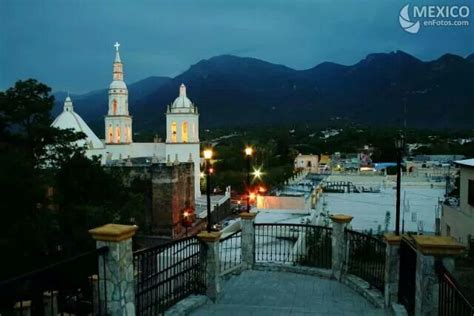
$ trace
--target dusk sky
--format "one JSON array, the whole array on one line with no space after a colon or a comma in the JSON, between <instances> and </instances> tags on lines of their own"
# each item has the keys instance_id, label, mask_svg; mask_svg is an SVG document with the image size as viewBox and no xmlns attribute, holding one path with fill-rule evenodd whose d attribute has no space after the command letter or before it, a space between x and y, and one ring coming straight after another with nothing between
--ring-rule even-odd
<instances>
[{"instance_id":1,"label":"dusk sky","mask_svg":"<svg viewBox=\"0 0 474 316\"><path fill-rule=\"evenodd\" d=\"M301 1L256 0L222 1L195 0L185 1L175 0L131 1L103 0L99 1L49 0L0 0L0 91L10 87L19 79L35 78L51 86L54 91L69 90L74 94L107 87L111 80L115 41L119 41L125 69L125 80L129 84L149 76L176 76L200 60L223 54L253 57L299 69L306 69L325 61L352 65L370 53L403 50L423 60L433 60L447 52L465 56L474 53L474 11L469 17L470 27L440 27L422 28L418 34L407 33L400 26L398 19L400 9L407 4L470 4L473 12L473 1L401 1L361 0L357 1L325 0Z\"/></svg>"}]
</instances>

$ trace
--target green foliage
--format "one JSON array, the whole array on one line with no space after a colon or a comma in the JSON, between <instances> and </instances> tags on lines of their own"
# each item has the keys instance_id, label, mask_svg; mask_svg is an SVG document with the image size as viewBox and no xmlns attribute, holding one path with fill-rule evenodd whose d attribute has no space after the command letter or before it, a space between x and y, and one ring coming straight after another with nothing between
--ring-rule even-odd
<instances>
[{"instance_id":1,"label":"green foliage","mask_svg":"<svg viewBox=\"0 0 474 316\"><path fill-rule=\"evenodd\" d=\"M0 176L0 190L2 194L0 205L4 225L0 237L0 250L8 256L0 273L0 279L34 269L56 260L94 247L93 241L87 233L88 229L110 222L129 223L133 219L136 223L141 223L144 205L143 196L135 192L129 192L123 185L119 175L107 173L97 161L91 161L84 156L84 148L77 146L76 141L81 139L86 135L68 130L61 130L51 127L50 111L53 105L53 97L49 95L50 88L34 80L18 81L15 86L0 94Z\"/></svg>"}]
</instances>

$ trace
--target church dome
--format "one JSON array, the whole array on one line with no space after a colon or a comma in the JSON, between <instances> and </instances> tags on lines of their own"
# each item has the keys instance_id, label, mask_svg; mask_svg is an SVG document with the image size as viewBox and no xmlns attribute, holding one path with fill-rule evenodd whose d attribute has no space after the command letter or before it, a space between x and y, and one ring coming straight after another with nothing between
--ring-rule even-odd
<instances>
[{"instance_id":1,"label":"church dome","mask_svg":"<svg viewBox=\"0 0 474 316\"><path fill-rule=\"evenodd\" d=\"M194 108L194 106L190 99L187 97L186 92L186 86L183 84L181 84L179 92L179 96L176 98L172 104L171 109L174 110L186 110L186 111L195 109Z\"/></svg>"},{"instance_id":2,"label":"church dome","mask_svg":"<svg viewBox=\"0 0 474 316\"><path fill-rule=\"evenodd\" d=\"M50 126L60 129L71 129L75 132L83 132L87 137L83 139L76 142L78 146L82 146L87 145L89 149L105 148L102 141L98 138L85 122L78 114L74 112L72 101L68 95L65 101L63 111L53 122Z\"/></svg>"},{"instance_id":3,"label":"church dome","mask_svg":"<svg viewBox=\"0 0 474 316\"><path fill-rule=\"evenodd\" d=\"M127 87L124 81L119 81L116 80L112 81L109 87L109 89L127 89Z\"/></svg>"}]
</instances>

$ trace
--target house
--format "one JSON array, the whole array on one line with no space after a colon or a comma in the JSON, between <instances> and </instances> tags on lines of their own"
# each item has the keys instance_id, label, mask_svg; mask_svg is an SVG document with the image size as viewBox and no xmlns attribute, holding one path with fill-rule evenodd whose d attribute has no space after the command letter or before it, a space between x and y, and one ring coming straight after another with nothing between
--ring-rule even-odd
<instances>
[{"instance_id":1,"label":"house","mask_svg":"<svg viewBox=\"0 0 474 316\"><path fill-rule=\"evenodd\" d=\"M319 169L319 159L318 155L304 155L300 154L295 158L294 163L294 170L297 171L306 171L312 173L318 173Z\"/></svg>"},{"instance_id":2,"label":"house","mask_svg":"<svg viewBox=\"0 0 474 316\"><path fill-rule=\"evenodd\" d=\"M459 160L454 162L460 169L459 195L459 199L458 203L449 203L445 202L442 208L440 223L441 235L452 236L459 240L463 244L468 245L470 238L474 237L474 159L467 159L465 160Z\"/></svg>"}]
</instances>

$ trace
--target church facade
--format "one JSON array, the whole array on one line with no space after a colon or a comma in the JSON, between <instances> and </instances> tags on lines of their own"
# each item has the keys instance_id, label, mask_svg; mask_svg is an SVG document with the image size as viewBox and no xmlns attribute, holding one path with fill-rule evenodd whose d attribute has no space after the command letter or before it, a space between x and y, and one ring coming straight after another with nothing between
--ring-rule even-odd
<instances>
[{"instance_id":1,"label":"church facade","mask_svg":"<svg viewBox=\"0 0 474 316\"><path fill-rule=\"evenodd\" d=\"M74 110L72 101L69 95L65 101L63 111L54 121L52 126L62 129L72 129L77 132L83 132L86 136L85 140L79 142L78 145L86 145L86 156L91 157L95 156L100 157L102 164L106 165L122 161L126 162L133 158L148 158L153 163L171 163L175 164L192 162L194 166L194 192L196 198L201 196L200 187L200 152L199 129L199 118L198 109L187 96L184 83L179 88L179 94L172 104L168 105L166 113L166 142L139 143L133 142L133 119L129 112L128 95L128 88L124 81L123 65L119 51L120 44L115 43L115 59L113 65L113 78L108 91L108 105L107 114L104 119L105 139L101 141Z\"/></svg>"}]
</instances>

